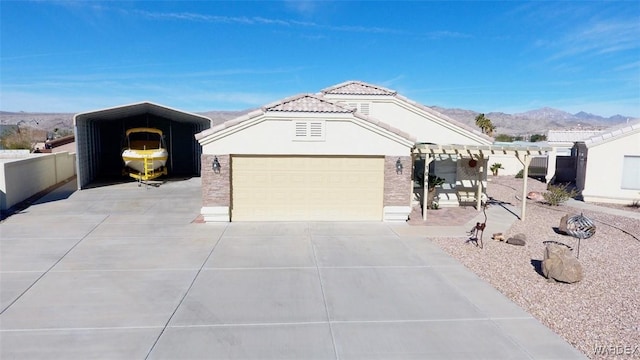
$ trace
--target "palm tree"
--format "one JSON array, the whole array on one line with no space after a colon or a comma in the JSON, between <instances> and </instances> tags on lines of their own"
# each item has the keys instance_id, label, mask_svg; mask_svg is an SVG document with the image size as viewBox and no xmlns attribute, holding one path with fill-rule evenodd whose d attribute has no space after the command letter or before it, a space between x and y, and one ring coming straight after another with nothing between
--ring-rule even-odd
<instances>
[{"instance_id":1,"label":"palm tree","mask_svg":"<svg viewBox=\"0 0 640 360\"><path fill-rule=\"evenodd\" d=\"M475 121L476 125L480 128L483 134L488 134L486 135L492 136L496 128L492 123L490 119L485 117L485 113L480 113L475 117Z\"/></svg>"}]
</instances>

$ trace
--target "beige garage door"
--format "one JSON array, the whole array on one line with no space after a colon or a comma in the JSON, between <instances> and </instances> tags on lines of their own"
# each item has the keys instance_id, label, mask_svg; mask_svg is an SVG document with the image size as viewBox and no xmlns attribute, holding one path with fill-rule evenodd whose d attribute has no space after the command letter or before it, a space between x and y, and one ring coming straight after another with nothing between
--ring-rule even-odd
<instances>
[{"instance_id":1,"label":"beige garage door","mask_svg":"<svg viewBox=\"0 0 640 360\"><path fill-rule=\"evenodd\" d=\"M362 157L257 157L234 156L232 160L232 221L304 221L308 220L327 221L378 221L382 220L384 172L384 158Z\"/></svg>"}]
</instances>

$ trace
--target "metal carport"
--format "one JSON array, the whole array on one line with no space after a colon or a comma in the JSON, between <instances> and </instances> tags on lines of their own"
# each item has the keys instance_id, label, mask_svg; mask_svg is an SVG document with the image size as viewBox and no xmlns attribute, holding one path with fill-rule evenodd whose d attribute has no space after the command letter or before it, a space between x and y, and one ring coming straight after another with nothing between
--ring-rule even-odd
<instances>
[{"instance_id":1,"label":"metal carport","mask_svg":"<svg viewBox=\"0 0 640 360\"><path fill-rule=\"evenodd\" d=\"M169 158L167 165L170 176L200 176L200 168L201 148L193 135L211 127L211 120L203 116L174 109L149 102L142 102L133 104L125 105L76 114L74 118L74 128L76 141L77 173L78 189L86 188L88 184L99 179L120 177L123 165L121 155L125 131L130 128L137 127L153 127L162 130L165 135L166 145L169 151Z\"/></svg>"}]
</instances>

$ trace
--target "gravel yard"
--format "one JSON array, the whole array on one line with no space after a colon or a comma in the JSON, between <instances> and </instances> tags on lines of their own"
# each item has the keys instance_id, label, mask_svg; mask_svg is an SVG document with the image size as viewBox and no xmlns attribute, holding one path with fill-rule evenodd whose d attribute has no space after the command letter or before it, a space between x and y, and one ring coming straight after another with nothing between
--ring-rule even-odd
<instances>
[{"instance_id":1,"label":"gravel yard","mask_svg":"<svg viewBox=\"0 0 640 360\"><path fill-rule=\"evenodd\" d=\"M578 240L555 232L561 217L567 213L575 214L581 212L566 205L550 206L528 200L526 221L516 221L506 234L507 238L518 233L526 233L527 243L523 248L491 240L491 234L485 234L484 250L465 243L466 238L437 238L432 241L545 324L590 358L640 358L640 239L640 221L628 217L614 216L601 212L583 211L584 215L596 221L597 232L594 236L581 242L579 257L584 273L584 280L574 284L551 283L538 272L544 249L543 241L552 240L562 242L576 249ZM492 177L487 190L489 197L512 204L520 209L522 179L506 177ZM529 191L546 191L546 184L529 179ZM600 354L596 354L596 347L607 347Z\"/></svg>"}]
</instances>

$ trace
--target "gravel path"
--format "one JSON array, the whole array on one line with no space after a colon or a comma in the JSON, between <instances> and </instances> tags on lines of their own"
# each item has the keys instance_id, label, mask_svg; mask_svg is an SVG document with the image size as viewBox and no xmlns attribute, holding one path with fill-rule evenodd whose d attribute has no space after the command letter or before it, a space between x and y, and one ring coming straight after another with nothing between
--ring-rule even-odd
<instances>
[{"instance_id":1,"label":"gravel path","mask_svg":"<svg viewBox=\"0 0 640 360\"><path fill-rule=\"evenodd\" d=\"M505 235L508 237L517 233L526 233L527 243L523 248L488 239L483 250L465 243L466 238L437 238L432 241L565 339L591 359L640 358L640 239L640 221L626 217L614 216L599 212L583 211L584 215L596 221L597 230L594 236L581 242L579 258L584 270L584 280L574 284L550 283L538 272L544 249L543 241L552 240L565 243L576 249L577 239L557 234L554 230L565 213L577 213L573 208L563 205L553 207L529 201L527 205L527 217L525 221L516 221ZM522 180L509 177L493 177L486 191L491 198L511 203L519 209ZM545 192L546 184L530 179L529 190ZM594 349L599 346L609 347L606 354L596 354Z\"/></svg>"}]
</instances>

